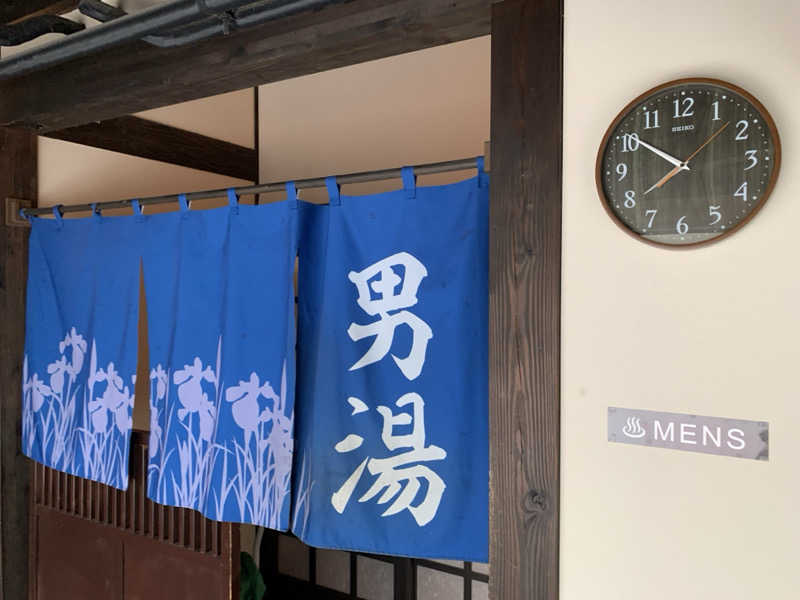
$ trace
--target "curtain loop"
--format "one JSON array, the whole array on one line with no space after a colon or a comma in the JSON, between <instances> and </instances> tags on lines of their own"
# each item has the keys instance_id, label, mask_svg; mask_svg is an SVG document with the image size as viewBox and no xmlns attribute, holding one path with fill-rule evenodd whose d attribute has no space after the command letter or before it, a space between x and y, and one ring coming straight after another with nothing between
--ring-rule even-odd
<instances>
[{"instance_id":1,"label":"curtain loop","mask_svg":"<svg viewBox=\"0 0 800 600\"><path fill-rule=\"evenodd\" d=\"M234 214L239 214L239 199L236 193L234 188L229 188L227 191L227 195L229 203L231 209Z\"/></svg>"},{"instance_id":2,"label":"curtain loop","mask_svg":"<svg viewBox=\"0 0 800 600\"><path fill-rule=\"evenodd\" d=\"M30 223L32 223L33 217L33 215L28 214L24 208L20 208L19 211L19 215L20 217L25 219Z\"/></svg>"},{"instance_id":3,"label":"curtain loop","mask_svg":"<svg viewBox=\"0 0 800 600\"><path fill-rule=\"evenodd\" d=\"M416 196L416 178L413 167L405 166L401 170L401 174L403 183L403 187L405 191L407 199L414 199Z\"/></svg>"},{"instance_id":4,"label":"curtain loop","mask_svg":"<svg viewBox=\"0 0 800 600\"><path fill-rule=\"evenodd\" d=\"M290 202L291 208L296 209L298 206L298 193L296 187L295 181L287 181L286 184L287 197L287 201Z\"/></svg>"},{"instance_id":5,"label":"curtain loop","mask_svg":"<svg viewBox=\"0 0 800 600\"><path fill-rule=\"evenodd\" d=\"M96 221L101 222L102 220L101 209L98 209L97 204L98 203L91 203L92 216Z\"/></svg>"},{"instance_id":6,"label":"curtain loop","mask_svg":"<svg viewBox=\"0 0 800 600\"><path fill-rule=\"evenodd\" d=\"M52 211L56 220L58 229L61 229L63 226L63 218L61 210L63 205L59 204L52 207Z\"/></svg>"},{"instance_id":7,"label":"curtain loop","mask_svg":"<svg viewBox=\"0 0 800 600\"><path fill-rule=\"evenodd\" d=\"M143 221L144 217L142 205L138 199L132 199L130 202L133 210L133 214L135 215L137 221Z\"/></svg>"},{"instance_id":8,"label":"curtain loop","mask_svg":"<svg viewBox=\"0 0 800 600\"><path fill-rule=\"evenodd\" d=\"M478 186L481 187L485 186L486 181L485 164L485 160L483 156L478 156L476 159L476 164L478 179Z\"/></svg>"},{"instance_id":9,"label":"curtain loop","mask_svg":"<svg viewBox=\"0 0 800 600\"><path fill-rule=\"evenodd\" d=\"M340 187L335 176L330 176L325 179L326 186L329 194L329 202L331 206L336 206L341 205Z\"/></svg>"},{"instance_id":10,"label":"curtain loop","mask_svg":"<svg viewBox=\"0 0 800 600\"><path fill-rule=\"evenodd\" d=\"M184 212L189 210L189 205L186 194L180 194L179 193L178 198L180 209L180 211Z\"/></svg>"}]
</instances>

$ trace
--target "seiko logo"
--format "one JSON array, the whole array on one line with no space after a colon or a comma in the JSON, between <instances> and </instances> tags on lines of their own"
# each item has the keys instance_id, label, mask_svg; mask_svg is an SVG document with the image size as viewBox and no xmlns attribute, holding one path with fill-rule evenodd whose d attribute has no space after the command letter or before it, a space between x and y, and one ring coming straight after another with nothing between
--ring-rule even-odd
<instances>
[{"instance_id":1,"label":"seiko logo","mask_svg":"<svg viewBox=\"0 0 800 600\"><path fill-rule=\"evenodd\" d=\"M686 125L676 126L672 127L671 131L674 132L678 132L691 131L695 129L695 125L689 124L691 125Z\"/></svg>"}]
</instances>

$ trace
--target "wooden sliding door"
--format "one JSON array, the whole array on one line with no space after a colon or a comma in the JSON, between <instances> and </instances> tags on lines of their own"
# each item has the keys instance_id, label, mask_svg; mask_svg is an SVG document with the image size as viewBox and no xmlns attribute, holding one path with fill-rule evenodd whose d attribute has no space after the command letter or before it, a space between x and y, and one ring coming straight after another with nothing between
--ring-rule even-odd
<instances>
[{"instance_id":1,"label":"wooden sliding door","mask_svg":"<svg viewBox=\"0 0 800 600\"><path fill-rule=\"evenodd\" d=\"M210 521L195 511L159 505L146 498L146 475L148 451L145 434L136 431L132 445L130 482L126 492L50 469L37 463L33 464L30 531L30 600L85 600L89 599L152 600L187 598L194 600L234 600L238 598L239 556L238 525Z\"/></svg>"}]
</instances>

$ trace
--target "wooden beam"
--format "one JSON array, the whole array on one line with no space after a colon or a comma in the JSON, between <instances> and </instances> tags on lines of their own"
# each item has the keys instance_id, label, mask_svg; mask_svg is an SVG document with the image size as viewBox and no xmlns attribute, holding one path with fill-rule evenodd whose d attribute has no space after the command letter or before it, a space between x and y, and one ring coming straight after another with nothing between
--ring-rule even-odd
<instances>
[{"instance_id":1,"label":"wooden beam","mask_svg":"<svg viewBox=\"0 0 800 600\"><path fill-rule=\"evenodd\" d=\"M153 108L281 80L488 34L490 23L490 0L353 0L314 12L304 13L189 46L170 49L160 49L141 43L118 48L0 83L0 124L34 128L41 133L112 118Z\"/></svg>"},{"instance_id":2,"label":"wooden beam","mask_svg":"<svg viewBox=\"0 0 800 600\"><path fill-rule=\"evenodd\" d=\"M25 326L25 296L27 276L27 254L28 228L9 226L4 221L0 226L0 345L0 598L8 600L27 598L28 574L28 500L30 463L21 453L21 387ZM29 132L0 128L0 199L11 197L35 201L37 193L37 138Z\"/></svg>"},{"instance_id":3,"label":"wooden beam","mask_svg":"<svg viewBox=\"0 0 800 600\"><path fill-rule=\"evenodd\" d=\"M490 598L497 600L557 600L559 592L560 389L560 299L562 178L563 0L507 0L492 6L491 148L492 159L490 217L490 329L491 563Z\"/></svg>"},{"instance_id":4,"label":"wooden beam","mask_svg":"<svg viewBox=\"0 0 800 600\"><path fill-rule=\"evenodd\" d=\"M35 16L46 15L61 15L76 9L80 0L6 0L0 3L0 24L13 23Z\"/></svg>"},{"instance_id":5,"label":"wooden beam","mask_svg":"<svg viewBox=\"0 0 800 600\"><path fill-rule=\"evenodd\" d=\"M133 116L127 116L47 133L46 137L72 142L219 174L255 182L258 177L258 160L256 150Z\"/></svg>"}]
</instances>

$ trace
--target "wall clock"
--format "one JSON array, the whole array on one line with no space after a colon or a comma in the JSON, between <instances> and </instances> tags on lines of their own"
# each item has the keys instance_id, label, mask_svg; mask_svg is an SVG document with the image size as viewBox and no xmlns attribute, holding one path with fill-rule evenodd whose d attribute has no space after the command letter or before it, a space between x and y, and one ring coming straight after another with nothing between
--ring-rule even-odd
<instances>
[{"instance_id":1,"label":"wall clock","mask_svg":"<svg viewBox=\"0 0 800 600\"><path fill-rule=\"evenodd\" d=\"M627 232L646 243L673 248L694 247L716 241L731 234L748 222L762 207L774 186L780 167L780 141L774 121L761 103L745 90L724 81L704 78L690 78L668 82L646 92L629 103L611 123L600 146L596 166L596 183L601 200L611 218Z\"/></svg>"}]
</instances>

